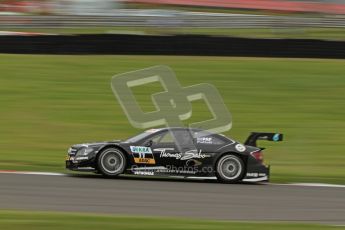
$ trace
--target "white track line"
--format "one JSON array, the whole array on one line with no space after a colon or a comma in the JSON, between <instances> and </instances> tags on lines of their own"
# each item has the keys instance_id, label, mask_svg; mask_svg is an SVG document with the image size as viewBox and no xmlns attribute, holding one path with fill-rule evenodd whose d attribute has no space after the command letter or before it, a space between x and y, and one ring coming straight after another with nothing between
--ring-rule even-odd
<instances>
[{"instance_id":1,"label":"white track line","mask_svg":"<svg viewBox=\"0 0 345 230\"><path fill-rule=\"evenodd\" d=\"M39 175L56 176L66 176L67 174L60 173L44 172L39 172L23 171L17 171L7 170L9 171L5 170L0 170L0 174L11 174L28 175Z\"/></svg>"},{"instance_id":2,"label":"white track line","mask_svg":"<svg viewBox=\"0 0 345 230\"><path fill-rule=\"evenodd\" d=\"M56 176L67 176L68 174L61 173L45 172L41 172L25 171L5 170L0 170L0 174L8 174L27 175L37 175ZM273 185L277 185L292 186L296 186L315 187L328 187L341 188L345 188L345 185L332 184L322 183L294 183L280 184L272 183L268 183L266 184ZM210 179L210 177L205 178L195 177L195 179ZM194 179L194 177L189 177L190 179Z\"/></svg>"},{"instance_id":3,"label":"white track line","mask_svg":"<svg viewBox=\"0 0 345 230\"><path fill-rule=\"evenodd\" d=\"M288 184L281 184L284 185L301 186L318 187L330 187L345 188L345 185L332 184L322 183L292 183Z\"/></svg>"}]
</instances>

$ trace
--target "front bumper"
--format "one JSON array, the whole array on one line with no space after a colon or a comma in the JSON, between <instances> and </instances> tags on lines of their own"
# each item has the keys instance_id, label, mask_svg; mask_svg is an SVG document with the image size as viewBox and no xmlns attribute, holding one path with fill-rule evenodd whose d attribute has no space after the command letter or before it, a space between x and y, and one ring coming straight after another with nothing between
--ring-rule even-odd
<instances>
[{"instance_id":1,"label":"front bumper","mask_svg":"<svg viewBox=\"0 0 345 230\"><path fill-rule=\"evenodd\" d=\"M95 165L93 161L89 160L83 161L77 161L69 159L66 159L65 163L66 169L72 170L75 171L85 171L92 172L96 171Z\"/></svg>"}]
</instances>

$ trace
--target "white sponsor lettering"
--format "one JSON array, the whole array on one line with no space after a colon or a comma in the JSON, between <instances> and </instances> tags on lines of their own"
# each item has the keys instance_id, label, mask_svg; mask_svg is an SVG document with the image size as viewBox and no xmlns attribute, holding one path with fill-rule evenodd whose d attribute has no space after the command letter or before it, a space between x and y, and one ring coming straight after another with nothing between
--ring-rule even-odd
<instances>
[{"instance_id":1,"label":"white sponsor lettering","mask_svg":"<svg viewBox=\"0 0 345 230\"><path fill-rule=\"evenodd\" d=\"M186 160L194 158L200 159L200 158L204 159L202 158L210 157L210 155L202 154L202 153L201 149L198 153L197 150L191 150L186 152L185 152L182 158L180 159L182 160Z\"/></svg>"},{"instance_id":2,"label":"white sponsor lettering","mask_svg":"<svg viewBox=\"0 0 345 230\"><path fill-rule=\"evenodd\" d=\"M212 144L212 138L210 137L199 137L201 138L197 138L197 143L208 144Z\"/></svg>"},{"instance_id":3,"label":"white sponsor lettering","mask_svg":"<svg viewBox=\"0 0 345 230\"><path fill-rule=\"evenodd\" d=\"M88 160L88 157L76 157L75 160Z\"/></svg>"},{"instance_id":4,"label":"white sponsor lettering","mask_svg":"<svg viewBox=\"0 0 345 230\"><path fill-rule=\"evenodd\" d=\"M259 176L258 173L247 173L246 176L251 177L258 177Z\"/></svg>"},{"instance_id":5,"label":"white sponsor lettering","mask_svg":"<svg viewBox=\"0 0 345 230\"><path fill-rule=\"evenodd\" d=\"M184 153L170 153L165 151L169 150L173 150L174 149L170 149L166 148L167 149L162 148L160 149L154 149L154 151L159 151L161 152L160 155L161 158L172 158L184 160L194 159L192 158L202 159L208 157L210 157L210 155L204 154L203 155L202 150L199 150L199 152L196 150L190 150Z\"/></svg>"},{"instance_id":6,"label":"white sponsor lettering","mask_svg":"<svg viewBox=\"0 0 345 230\"><path fill-rule=\"evenodd\" d=\"M246 176L249 177L260 177L267 176L267 174L265 173L247 173Z\"/></svg>"},{"instance_id":7,"label":"white sponsor lettering","mask_svg":"<svg viewBox=\"0 0 345 230\"><path fill-rule=\"evenodd\" d=\"M139 158L145 158L146 156L146 154L151 154L152 156L152 152L150 147L140 146L130 146L130 148L132 152L133 153L137 153L139 154Z\"/></svg>"},{"instance_id":8,"label":"white sponsor lettering","mask_svg":"<svg viewBox=\"0 0 345 230\"><path fill-rule=\"evenodd\" d=\"M154 172L150 171L134 171L134 174L137 175L148 175L153 176L154 174Z\"/></svg>"}]
</instances>

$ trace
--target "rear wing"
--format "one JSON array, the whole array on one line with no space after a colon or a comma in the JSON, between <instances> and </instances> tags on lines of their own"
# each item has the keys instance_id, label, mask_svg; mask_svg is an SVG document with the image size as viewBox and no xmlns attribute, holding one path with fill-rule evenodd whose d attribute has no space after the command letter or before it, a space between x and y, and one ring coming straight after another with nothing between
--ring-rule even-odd
<instances>
[{"instance_id":1,"label":"rear wing","mask_svg":"<svg viewBox=\"0 0 345 230\"><path fill-rule=\"evenodd\" d=\"M256 132L252 132L249 136L245 142L245 145L252 146L256 147L257 145L257 140L262 140L273 141L277 142L278 141L282 141L283 139L283 134L277 133L272 133Z\"/></svg>"}]
</instances>

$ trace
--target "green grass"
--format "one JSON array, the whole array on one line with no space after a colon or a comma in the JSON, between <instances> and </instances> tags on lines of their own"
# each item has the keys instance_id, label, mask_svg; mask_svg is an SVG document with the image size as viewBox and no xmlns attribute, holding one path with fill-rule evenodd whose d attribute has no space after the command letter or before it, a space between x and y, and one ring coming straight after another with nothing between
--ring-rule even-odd
<instances>
[{"instance_id":1,"label":"green grass","mask_svg":"<svg viewBox=\"0 0 345 230\"><path fill-rule=\"evenodd\" d=\"M226 134L240 141L244 140L251 131L281 132L285 134L285 141L279 143L261 142L261 146L266 147L265 160L272 165L272 181L277 182L324 182L345 184L344 150L345 130L345 60L253 58L140 56L55 56L33 55L0 55L0 169L9 169L51 171L64 171L64 157L69 146L75 143L125 138L142 131L131 127L110 88L110 80L113 75L160 64L168 65L174 69L181 84L187 86L204 82L216 85L233 116L233 129ZM152 109L151 93L160 91L161 87L156 84L139 88L135 92L145 111ZM202 103L193 103L193 121L200 121L210 116Z\"/></svg>"},{"instance_id":2,"label":"green grass","mask_svg":"<svg viewBox=\"0 0 345 230\"><path fill-rule=\"evenodd\" d=\"M66 230L71 229L76 230L81 229L85 230L92 229L100 229L105 230L110 229L127 230L134 230L138 229L159 230L164 229L168 230L195 229L203 230L210 229L218 230L233 229L258 230L263 229L302 230L308 229L312 230L327 229L342 229L342 227L337 227L313 224L289 223L267 223L263 222L259 223L251 222L248 223L238 222L201 220L169 218L149 217L119 217L113 216L85 214L65 213L52 213L13 211L0 211L0 229L13 230L28 230L35 229L33 230L47 229L56 230L61 229Z\"/></svg>"},{"instance_id":3,"label":"green grass","mask_svg":"<svg viewBox=\"0 0 345 230\"><path fill-rule=\"evenodd\" d=\"M254 38L284 38L307 39L339 40L344 42L345 38L345 28L276 28L272 29L268 28L257 29L245 28L240 28L236 29L230 28L181 28L139 27L107 27L73 28L61 28L55 27L53 28L36 28L14 29L5 29L3 30L30 32L50 33L59 34L100 34L104 33L141 34L194 34L237 37Z\"/></svg>"}]
</instances>

